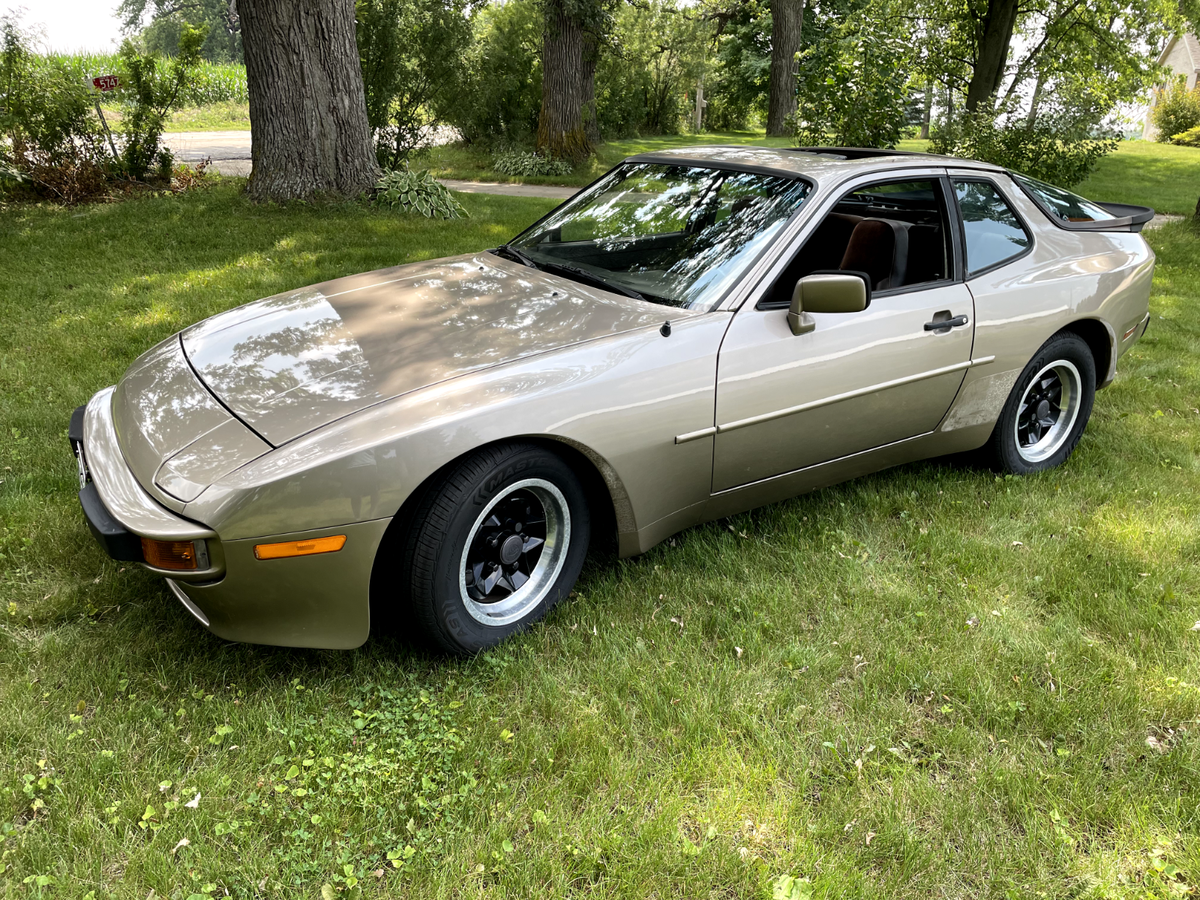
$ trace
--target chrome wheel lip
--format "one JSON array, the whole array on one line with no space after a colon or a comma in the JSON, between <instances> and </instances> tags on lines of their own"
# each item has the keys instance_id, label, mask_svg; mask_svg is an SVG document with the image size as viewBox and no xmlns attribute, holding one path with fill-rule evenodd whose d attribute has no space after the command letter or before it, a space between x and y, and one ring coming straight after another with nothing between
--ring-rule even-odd
<instances>
[{"instance_id":1,"label":"chrome wheel lip","mask_svg":"<svg viewBox=\"0 0 1200 900\"><path fill-rule=\"evenodd\" d=\"M519 621L535 609L545 599L565 565L571 534L571 521L568 503L562 491L550 481L538 477L515 482L493 497L475 521L468 535L458 564L458 577L460 598L468 614L479 623L492 627L501 627ZM481 603L470 596L466 582L468 559L475 537L493 509L501 502L521 490L531 492L542 505L546 520L546 536L542 551L528 580L515 592L495 603Z\"/></svg>"},{"instance_id":2,"label":"chrome wheel lip","mask_svg":"<svg viewBox=\"0 0 1200 900\"><path fill-rule=\"evenodd\" d=\"M1061 449L1069 438L1079 414L1082 395L1082 377L1077 367L1070 360L1058 359L1041 368L1030 381L1022 395L1013 426L1013 439L1018 454L1023 461L1029 464L1037 464L1051 457ZM1030 395L1034 388L1049 373L1053 373L1062 387L1062 395L1059 402L1059 412L1054 422L1040 438L1031 444L1022 444L1020 433L1022 422L1021 410L1025 409L1030 401Z\"/></svg>"}]
</instances>

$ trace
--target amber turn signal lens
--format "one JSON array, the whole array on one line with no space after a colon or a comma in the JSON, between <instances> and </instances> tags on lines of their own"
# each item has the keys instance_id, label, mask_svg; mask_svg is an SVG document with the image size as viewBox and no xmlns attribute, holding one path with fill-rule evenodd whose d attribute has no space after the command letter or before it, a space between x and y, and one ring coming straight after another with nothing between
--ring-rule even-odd
<instances>
[{"instance_id":1,"label":"amber turn signal lens","mask_svg":"<svg viewBox=\"0 0 1200 900\"><path fill-rule=\"evenodd\" d=\"M176 570L193 570L197 568L196 550L193 541L161 541L142 537L141 542L144 560L150 566L161 569Z\"/></svg>"},{"instance_id":2,"label":"amber turn signal lens","mask_svg":"<svg viewBox=\"0 0 1200 900\"><path fill-rule=\"evenodd\" d=\"M254 551L256 558L262 560L319 554L340 551L346 542L346 535L337 535L308 540L255 545Z\"/></svg>"}]
</instances>

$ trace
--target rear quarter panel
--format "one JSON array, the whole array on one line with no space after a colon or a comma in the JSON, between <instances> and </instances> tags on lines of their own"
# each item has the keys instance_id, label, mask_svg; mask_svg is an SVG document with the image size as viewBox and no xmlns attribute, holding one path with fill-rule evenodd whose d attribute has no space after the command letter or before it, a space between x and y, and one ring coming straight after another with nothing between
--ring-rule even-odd
<instances>
[{"instance_id":1,"label":"rear quarter panel","mask_svg":"<svg viewBox=\"0 0 1200 900\"><path fill-rule=\"evenodd\" d=\"M1090 319L1099 323L1107 333L1110 347L1109 362L1098 365L1097 384L1104 387L1115 375L1115 360L1134 340L1120 341L1124 332L1141 322L1147 311L1155 256L1140 234L1125 232L1075 232L1056 227L1008 177L990 172L1034 236L1033 251L1018 260L967 281L975 302L974 358L995 356L993 363L970 371L957 400L941 426L942 432L975 427L985 440L1020 372L1047 338L1075 321ZM951 175L979 176L980 172L951 171Z\"/></svg>"}]
</instances>

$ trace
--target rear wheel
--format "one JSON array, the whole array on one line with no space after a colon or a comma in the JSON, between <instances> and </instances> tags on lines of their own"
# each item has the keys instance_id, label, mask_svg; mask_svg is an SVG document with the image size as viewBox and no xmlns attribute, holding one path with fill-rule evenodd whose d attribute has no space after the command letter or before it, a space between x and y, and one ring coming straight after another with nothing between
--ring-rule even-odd
<instances>
[{"instance_id":1,"label":"rear wheel","mask_svg":"<svg viewBox=\"0 0 1200 900\"><path fill-rule=\"evenodd\" d=\"M543 448L531 445L505 445L480 451L466 459L423 495L406 542L404 579L412 612L423 634L439 648L469 655L497 644L537 620L570 592L581 570L589 542L590 522L585 496L577 478L563 460Z\"/></svg>"},{"instance_id":2,"label":"rear wheel","mask_svg":"<svg viewBox=\"0 0 1200 900\"><path fill-rule=\"evenodd\" d=\"M1090 415L1094 399L1096 378L1094 359L1086 342L1076 334L1064 332L1056 335L1046 342L1022 372L1012 390L985 450L994 469L1014 474L1029 474L1054 468L1066 460L1079 442Z\"/></svg>"}]
</instances>

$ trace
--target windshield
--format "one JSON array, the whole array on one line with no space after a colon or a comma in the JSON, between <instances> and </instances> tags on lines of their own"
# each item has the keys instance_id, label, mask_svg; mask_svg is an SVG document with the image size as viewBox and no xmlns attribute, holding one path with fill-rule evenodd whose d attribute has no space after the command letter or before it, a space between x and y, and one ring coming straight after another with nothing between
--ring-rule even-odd
<instances>
[{"instance_id":1,"label":"windshield","mask_svg":"<svg viewBox=\"0 0 1200 900\"><path fill-rule=\"evenodd\" d=\"M507 246L521 261L553 273L665 305L698 310L712 310L730 286L803 203L812 187L806 182L790 177L657 163L624 164Z\"/></svg>"}]
</instances>

